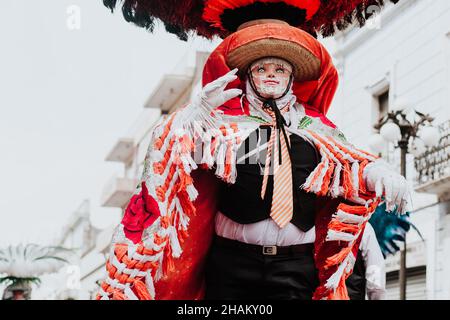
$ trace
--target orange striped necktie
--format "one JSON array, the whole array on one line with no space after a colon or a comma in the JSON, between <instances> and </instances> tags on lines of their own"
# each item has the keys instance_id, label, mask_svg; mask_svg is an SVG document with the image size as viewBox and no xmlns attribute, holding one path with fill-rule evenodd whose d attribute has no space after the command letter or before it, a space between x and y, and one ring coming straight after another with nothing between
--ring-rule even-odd
<instances>
[{"instance_id":1,"label":"orange striped necktie","mask_svg":"<svg viewBox=\"0 0 450 320\"><path fill-rule=\"evenodd\" d=\"M276 127L276 121L274 112L270 110L265 111L271 116L273 120L270 124L272 128L267 151L265 163L264 174L261 192L261 197L264 198L266 190L269 173L269 168L271 155L273 155L274 178L274 182L271 209L270 215L275 222L280 228L284 228L291 220L293 215L293 190L292 177L291 160L289 154L287 145L290 142L285 140L285 136L280 132L280 139L277 139L277 131L282 129ZM279 147L281 147L281 164L279 161ZM285 107L282 112L288 111L289 107Z\"/></svg>"}]
</instances>

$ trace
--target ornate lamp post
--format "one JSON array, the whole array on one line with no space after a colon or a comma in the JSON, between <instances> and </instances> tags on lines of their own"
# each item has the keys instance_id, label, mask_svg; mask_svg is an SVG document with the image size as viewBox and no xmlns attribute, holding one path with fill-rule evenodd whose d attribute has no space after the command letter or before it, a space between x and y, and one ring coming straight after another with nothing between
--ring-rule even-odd
<instances>
[{"instance_id":1,"label":"ornate lamp post","mask_svg":"<svg viewBox=\"0 0 450 320\"><path fill-rule=\"evenodd\" d=\"M370 137L370 147L376 152L381 153L389 142L394 144L395 148L399 148L401 153L400 164L401 174L406 177L406 155L410 153L417 156L425 152L427 147L435 147L439 142L440 137L439 130L432 125L434 119L428 115L417 111L403 102L397 102L394 108L373 127L381 132ZM406 276L406 237L401 251L399 277L400 287L400 300L406 300L406 287L407 283Z\"/></svg>"}]
</instances>

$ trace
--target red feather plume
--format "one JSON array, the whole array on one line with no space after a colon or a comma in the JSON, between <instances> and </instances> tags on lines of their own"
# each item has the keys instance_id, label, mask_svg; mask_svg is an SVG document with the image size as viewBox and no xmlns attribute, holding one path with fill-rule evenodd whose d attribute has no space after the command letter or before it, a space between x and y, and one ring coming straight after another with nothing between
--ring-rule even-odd
<instances>
[{"instance_id":1,"label":"red feather plume","mask_svg":"<svg viewBox=\"0 0 450 320\"><path fill-rule=\"evenodd\" d=\"M216 36L224 37L232 32L224 30L217 24L205 21L204 16L205 6L218 3L224 8L234 8L238 5L244 5L258 2L258 0L136 0L103 0L105 5L113 11L121 3L124 17L128 21L152 31L154 27L155 19L161 20L165 25L168 31L176 34L182 39L186 40L189 34L197 34L209 38ZM366 10L372 6L381 8L384 4L385 0L321 0L319 8L314 8L315 0L310 0L311 5L307 4L308 0L259 0L263 3L278 2L307 9L307 13L316 12L312 15L307 15L306 19L297 26L315 35L320 34L324 36L332 36L336 30L342 30L356 22L362 26L374 10ZM220 17L220 13L216 9L215 18ZM389 0L396 4L399 0ZM210 13L215 11L208 8Z\"/></svg>"}]
</instances>

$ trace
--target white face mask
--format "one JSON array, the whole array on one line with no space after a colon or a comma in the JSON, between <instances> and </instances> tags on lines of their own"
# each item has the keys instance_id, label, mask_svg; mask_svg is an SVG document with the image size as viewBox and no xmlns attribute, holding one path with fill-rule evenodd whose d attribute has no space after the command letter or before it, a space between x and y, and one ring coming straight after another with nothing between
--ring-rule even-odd
<instances>
[{"instance_id":1,"label":"white face mask","mask_svg":"<svg viewBox=\"0 0 450 320\"><path fill-rule=\"evenodd\" d=\"M281 97L286 91L289 85L293 69L289 62L278 58L263 58L251 64L250 69L250 75L253 79L253 83L258 94L264 98L271 98L276 99Z\"/></svg>"}]
</instances>

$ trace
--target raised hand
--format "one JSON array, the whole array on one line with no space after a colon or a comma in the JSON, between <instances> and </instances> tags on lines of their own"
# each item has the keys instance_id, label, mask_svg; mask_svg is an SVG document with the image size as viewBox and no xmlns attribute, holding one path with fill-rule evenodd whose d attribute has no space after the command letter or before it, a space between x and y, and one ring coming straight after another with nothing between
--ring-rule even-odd
<instances>
[{"instance_id":1,"label":"raised hand","mask_svg":"<svg viewBox=\"0 0 450 320\"><path fill-rule=\"evenodd\" d=\"M235 68L223 76L211 82L205 86L199 94L193 99L193 103L198 105L199 104L212 110L222 105L229 100L242 94L242 90L238 89L233 89L225 90L226 86L238 78L236 74L239 69Z\"/></svg>"}]
</instances>

